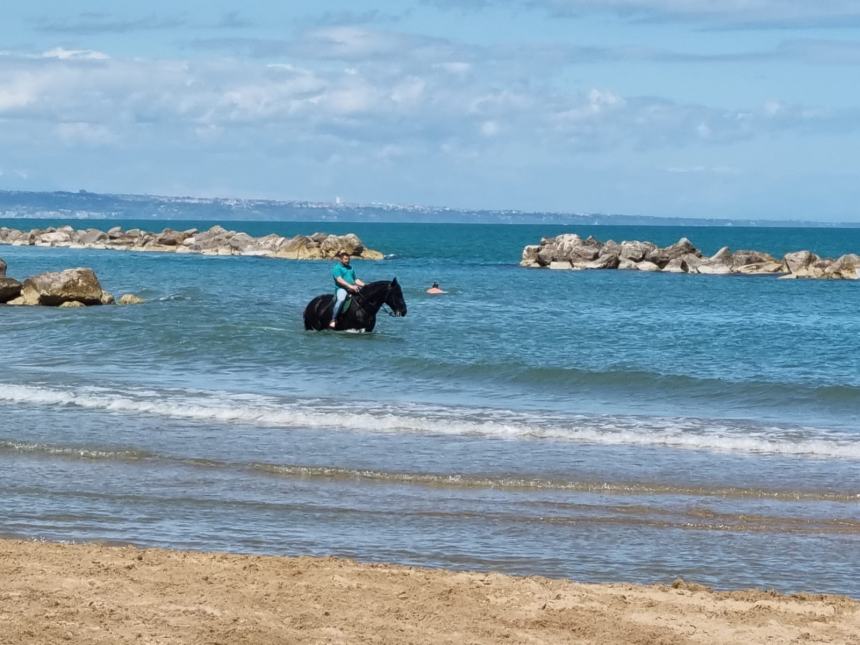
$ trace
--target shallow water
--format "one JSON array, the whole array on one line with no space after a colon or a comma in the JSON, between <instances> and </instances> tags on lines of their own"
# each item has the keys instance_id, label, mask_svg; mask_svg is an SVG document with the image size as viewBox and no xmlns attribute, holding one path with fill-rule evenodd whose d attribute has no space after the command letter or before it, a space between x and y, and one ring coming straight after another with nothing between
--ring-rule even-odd
<instances>
[{"instance_id":1,"label":"shallow water","mask_svg":"<svg viewBox=\"0 0 860 645\"><path fill-rule=\"evenodd\" d=\"M0 495L0 532L62 540L109 540L181 548L291 554L338 554L369 560L571 577L580 580L668 581L678 575L721 588L756 586L860 595L860 318L860 283L780 281L771 278L525 270L516 266L522 246L570 229L560 227L234 222L227 227L261 234L353 231L389 258L379 263L355 262L364 280L399 278L410 309L406 319L381 318L373 335L307 333L300 322L304 303L329 288L329 263L0 246L12 277L76 266L92 266L109 292L137 292L148 301L142 306L69 310L0 308ZM702 229L578 227L573 231L603 239L648 239L666 245L685 235L709 254L724 244L779 253L807 247L825 256L860 250L860 229ZM122 222L152 230L212 223ZM435 279L451 293L433 298L422 291ZM1 224L25 229L47 223L10 220Z\"/></svg>"}]
</instances>

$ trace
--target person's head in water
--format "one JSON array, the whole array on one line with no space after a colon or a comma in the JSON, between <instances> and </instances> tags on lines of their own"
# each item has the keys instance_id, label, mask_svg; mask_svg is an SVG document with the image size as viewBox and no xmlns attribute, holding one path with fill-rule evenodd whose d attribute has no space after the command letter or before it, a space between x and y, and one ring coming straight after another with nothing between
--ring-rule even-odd
<instances>
[{"instance_id":1,"label":"person's head in water","mask_svg":"<svg viewBox=\"0 0 860 645\"><path fill-rule=\"evenodd\" d=\"M431 286L431 288L435 289L439 289L439 283L434 281Z\"/></svg>"},{"instance_id":2,"label":"person's head in water","mask_svg":"<svg viewBox=\"0 0 860 645\"><path fill-rule=\"evenodd\" d=\"M350 262L350 257L351 257L349 253L345 251L341 251L338 256L341 262L344 266L349 266Z\"/></svg>"}]
</instances>

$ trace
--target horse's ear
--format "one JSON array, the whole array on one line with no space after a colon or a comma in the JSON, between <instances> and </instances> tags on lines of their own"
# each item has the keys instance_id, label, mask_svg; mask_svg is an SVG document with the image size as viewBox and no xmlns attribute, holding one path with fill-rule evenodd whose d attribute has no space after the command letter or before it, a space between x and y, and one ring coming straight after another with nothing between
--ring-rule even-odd
<instances>
[{"instance_id":1,"label":"horse's ear","mask_svg":"<svg viewBox=\"0 0 860 645\"><path fill-rule=\"evenodd\" d=\"M397 279L395 276L392 281L392 285L398 284Z\"/></svg>"}]
</instances>

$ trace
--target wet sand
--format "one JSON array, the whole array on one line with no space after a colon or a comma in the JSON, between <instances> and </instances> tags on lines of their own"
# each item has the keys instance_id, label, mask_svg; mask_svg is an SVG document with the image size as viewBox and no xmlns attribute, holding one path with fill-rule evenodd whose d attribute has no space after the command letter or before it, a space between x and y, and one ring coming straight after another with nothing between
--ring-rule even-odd
<instances>
[{"instance_id":1,"label":"wet sand","mask_svg":"<svg viewBox=\"0 0 860 645\"><path fill-rule=\"evenodd\" d=\"M0 539L0 643L111 643L273 644L278 643L764 643L857 643L860 636L860 602L839 596L801 594L788 596L764 591L717 592L678 581L671 587L618 584L580 584L562 580L363 564L343 559L266 557L91 545L71 545Z\"/></svg>"}]
</instances>

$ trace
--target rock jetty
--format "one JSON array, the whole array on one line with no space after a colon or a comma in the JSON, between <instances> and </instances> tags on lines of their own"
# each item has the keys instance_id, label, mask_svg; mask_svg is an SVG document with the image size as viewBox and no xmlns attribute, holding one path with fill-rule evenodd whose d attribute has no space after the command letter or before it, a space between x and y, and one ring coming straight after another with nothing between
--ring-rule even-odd
<instances>
[{"instance_id":1,"label":"rock jetty","mask_svg":"<svg viewBox=\"0 0 860 645\"><path fill-rule=\"evenodd\" d=\"M526 267L572 270L593 269L623 269L656 272L712 274L778 275L783 279L805 278L814 279L860 279L860 255L847 254L835 259L822 258L807 250L789 253L778 259L765 252L750 250L731 250L725 246L712 256L706 257L686 237L665 248L646 241L602 242L590 236L584 239L575 234L564 234L551 238L543 238L539 245L529 245L524 248L520 265Z\"/></svg>"},{"instance_id":2,"label":"rock jetty","mask_svg":"<svg viewBox=\"0 0 860 645\"><path fill-rule=\"evenodd\" d=\"M361 240L354 234L336 235L317 233L309 236L299 235L291 238L273 234L261 237L253 237L243 232L231 231L216 225L205 231L194 229L179 231L167 228L158 233L134 229L124 230L118 226L105 231L94 229L76 230L70 226L52 227L22 231L0 226L0 244L118 250L145 252L188 253L228 256L236 255L261 256L297 260L334 258L340 251L346 251L358 258L372 260L382 259L382 253L365 247Z\"/></svg>"},{"instance_id":3,"label":"rock jetty","mask_svg":"<svg viewBox=\"0 0 860 645\"><path fill-rule=\"evenodd\" d=\"M0 258L0 304L32 306L79 307L110 304L115 302L113 295L104 290L94 272L88 268L74 268L56 272L48 272L25 279L23 283L6 276L6 263ZM120 304L136 304L143 301L133 294L124 294L120 300Z\"/></svg>"}]
</instances>

